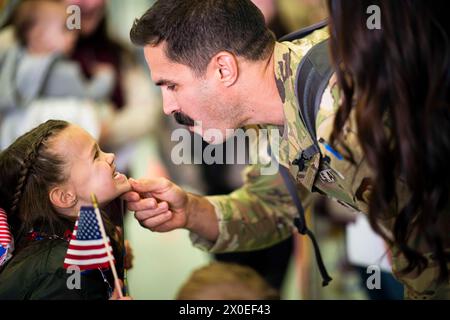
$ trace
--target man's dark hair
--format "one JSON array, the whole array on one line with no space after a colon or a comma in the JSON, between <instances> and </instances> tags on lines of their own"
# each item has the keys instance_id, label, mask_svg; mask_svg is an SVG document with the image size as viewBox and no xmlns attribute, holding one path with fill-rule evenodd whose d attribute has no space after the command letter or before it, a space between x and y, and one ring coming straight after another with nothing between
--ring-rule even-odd
<instances>
[{"instance_id":1,"label":"man's dark hair","mask_svg":"<svg viewBox=\"0 0 450 320\"><path fill-rule=\"evenodd\" d=\"M266 26L264 18L260 10L249 0L158 0L140 19L136 19L130 33L131 40L136 46L157 45L165 40L167 44L165 49L167 57L173 61L187 65L199 75L203 74L213 56L221 51L226 51L253 61L265 59L271 54L275 41L274 36Z\"/></svg>"}]
</instances>

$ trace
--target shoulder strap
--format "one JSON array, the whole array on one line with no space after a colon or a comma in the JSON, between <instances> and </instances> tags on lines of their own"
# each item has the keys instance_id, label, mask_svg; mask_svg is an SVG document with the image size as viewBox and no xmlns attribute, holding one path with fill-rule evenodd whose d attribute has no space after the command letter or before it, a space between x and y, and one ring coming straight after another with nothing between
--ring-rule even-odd
<instances>
[{"instance_id":1,"label":"shoulder strap","mask_svg":"<svg viewBox=\"0 0 450 320\"><path fill-rule=\"evenodd\" d=\"M312 47L301 61L297 70L295 86L300 116L306 127L312 139L312 145L303 150L299 158L293 162L298 166L301 172L304 168L304 161L312 158L316 154L321 152L317 142L316 125L316 118L320 105L323 93L333 72L328 55L328 39ZM297 192L296 184L291 174L288 169L280 164L279 166L281 175L298 212L298 216L294 219L294 223L300 234L307 235L312 241L317 264L323 281L321 285L326 286L332 280L327 271L322 258L318 244L312 231L308 229L302 204ZM292 33L281 38L280 41L290 41L304 37L310 34L314 31L325 26L327 22L326 20L319 23Z\"/></svg>"},{"instance_id":2,"label":"shoulder strap","mask_svg":"<svg viewBox=\"0 0 450 320\"><path fill-rule=\"evenodd\" d=\"M53 55L48 62L46 60L46 65L44 70L42 74L37 81L37 85L35 91L28 97L22 97L16 88L14 88L15 101L17 101L17 106L26 107L32 103L35 100L42 97L44 94L53 70L56 64L61 58L59 55ZM21 58L17 58L12 67L14 71L10 71L11 74L16 75L19 62Z\"/></svg>"},{"instance_id":3,"label":"shoulder strap","mask_svg":"<svg viewBox=\"0 0 450 320\"><path fill-rule=\"evenodd\" d=\"M328 84L333 72L329 57L328 48L329 40L325 40L312 47L302 59L297 70L295 84L295 91L298 103L300 117L303 121L312 139L313 144L301 152L299 158L293 163L299 166L300 171L304 171L304 161L312 158L316 154L321 152L317 141L316 126L316 119L322 98L323 93ZM302 38L321 28L325 27L329 21L324 20L323 21L299 30L280 38L280 41L291 41Z\"/></svg>"},{"instance_id":4,"label":"shoulder strap","mask_svg":"<svg viewBox=\"0 0 450 320\"><path fill-rule=\"evenodd\" d=\"M53 55L46 69L43 77L38 89L36 97L34 97L35 99L43 96L53 70L56 64L61 60L61 56L57 54Z\"/></svg>"},{"instance_id":5,"label":"shoulder strap","mask_svg":"<svg viewBox=\"0 0 450 320\"><path fill-rule=\"evenodd\" d=\"M312 231L307 227L304 211L302 204L297 192L297 188L292 176L288 169L280 164L279 166L281 174L290 195L296 207L298 212L298 216L294 220L294 224L301 235L305 235L306 234L310 239L313 245L315 255L317 264L322 278L322 285L326 287L332 279L329 275L323 262L319 246Z\"/></svg>"},{"instance_id":6,"label":"shoulder strap","mask_svg":"<svg viewBox=\"0 0 450 320\"><path fill-rule=\"evenodd\" d=\"M312 47L301 61L297 70L296 81L295 85L300 115L303 120L308 131L313 139L313 143L317 145L316 125L316 119L322 98L323 93L328 84L333 72L333 69L330 63L328 52L329 40L325 40Z\"/></svg>"},{"instance_id":7,"label":"shoulder strap","mask_svg":"<svg viewBox=\"0 0 450 320\"><path fill-rule=\"evenodd\" d=\"M313 233L307 226L304 209L301 200L298 195L296 184L291 174L288 169L284 166L278 163L279 170L284 182L287 189L297 210L298 215L294 219L294 224L299 233L303 235L307 235L312 242L316 259L317 264L322 278L322 285L327 286L332 279L329 275L323 262L319 246ZM272 154L270 145L268 145L268 152L272 159L272 161L277 161L275 157L274 158Z\"/></svg>"}]
</instances>

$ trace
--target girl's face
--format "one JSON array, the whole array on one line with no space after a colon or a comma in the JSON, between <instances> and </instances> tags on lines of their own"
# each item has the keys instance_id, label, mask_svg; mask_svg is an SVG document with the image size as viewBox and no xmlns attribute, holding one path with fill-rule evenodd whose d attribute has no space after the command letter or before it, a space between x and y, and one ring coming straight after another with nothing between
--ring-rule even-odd
<instances>
[{"instance_id":1,"label":"girl's face","mask_svg":"<svg viewBox=\"0 0 450 320\"><path fill-rule=\"evenodd\" d=\"M101 151L97 143L93 137L83 129L74 125L70 125L59 134L54 143L54 151L58 154L64 156L67 162L67 167L65 172L69 175L65 185L77 195L77 208L86 205L92 205L90 194L95 193L100 206L105 205L119 196L124 193L131 190L130 185L126 176L116 171L115 161L115 155L111 153L105 153Z\"/></svg>"}]
</instances>

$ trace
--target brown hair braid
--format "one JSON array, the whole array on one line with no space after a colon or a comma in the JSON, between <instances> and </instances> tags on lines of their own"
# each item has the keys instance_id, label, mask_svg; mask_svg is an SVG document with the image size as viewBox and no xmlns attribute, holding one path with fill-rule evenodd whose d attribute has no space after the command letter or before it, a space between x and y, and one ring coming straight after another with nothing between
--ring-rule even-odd
<instances>
[{"instance_id":1,"label":"brown hair braid","mask_svg":"<svg viewBox=\"0 0 450 320\"><path fill-rule=\"evenodd\" d=\"M51 151L49 147L50 138L55 136L70 125L66 121L49 120L19 138L10 146L0 154L0 204L8 213L8 219L15 237L25 231L37 226L50 228L49 232L65 232L68 223L54 209L48 196L48 190L56 184L64 182L66 178L63 159Z\"/></svg>"},{"instance_id":2,"label":"brown hair braid","mask_svg":"<svg viewBox=\"0 0 450 320\"><path fill-rule=\"evenodd\" d=\"M20 200L24 185L26 185L26 183L29 171L39 154L39 150L43 143L45 141L54 133L53 128L49 127L46 131L45 130L39 140L34 143L33 144L23 162L20 170L19 179L15 191L11 208L12 215L17 209L18 204Z\"/></svg>"}]
</instances>

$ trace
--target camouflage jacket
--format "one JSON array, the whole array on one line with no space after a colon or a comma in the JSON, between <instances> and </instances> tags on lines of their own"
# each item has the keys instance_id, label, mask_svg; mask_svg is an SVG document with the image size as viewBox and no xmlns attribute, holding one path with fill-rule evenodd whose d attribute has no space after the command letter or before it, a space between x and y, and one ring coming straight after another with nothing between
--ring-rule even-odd
<instances>
[{"instance_id":1,"label":"camouflage jacket","mask_svg":"<svg viewBox=\"0 0 450 320\"><path fill-rule=\"evenodd\" d=\"M302 172L293 162L303 151L312 144L312 138L309 134L299 115L295 87L296 70L301 59L312 46L329 37L327 31L323 29L315 32L305 38L291 42L276 43L274 55L276 83L282 100L286 122L282 130L283 134L280 139L270 138L270 145L273 155L281 165L285 165L296 179L300 196L305 207L311 202L310 195L313 188L348 207L367 214L371 172L358 142L355 119L351 117L344 129L344 143L351 149L356 165L330 151L326 143L330 136L333 127L334 117L339 105L339 93L334 75L323 95L316 121L317 139L322 138L325 143L319 143L322 155L330 161L322 161L319 154L308 161ZM215 243L208 242L191 232L191 239L194 245L211 253L231 251L245 251L258 249L270 246L288 237L294 230L293 219L297 212L279 174L261 174L264 165L258 163L248 166L244 172L245 182L243 187L228 195L207 197L214 206L219 223L220 236ZM392 250L394 274L405 284L405 295L410 298L450 298L450 283L437 284L437 264L430 259L430 266L419 275L402 275L397 272L405 266L405 260L394 246ZM399 182L398 191L400 202L407 200L407 193ZM389 231L394 221L385 221L380 225ZM264 126L271 133L279 129L274 126Z\"/></svg>"}]
</instances>

